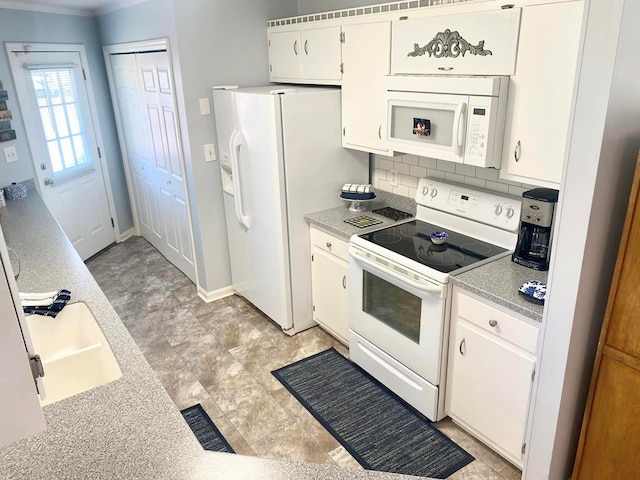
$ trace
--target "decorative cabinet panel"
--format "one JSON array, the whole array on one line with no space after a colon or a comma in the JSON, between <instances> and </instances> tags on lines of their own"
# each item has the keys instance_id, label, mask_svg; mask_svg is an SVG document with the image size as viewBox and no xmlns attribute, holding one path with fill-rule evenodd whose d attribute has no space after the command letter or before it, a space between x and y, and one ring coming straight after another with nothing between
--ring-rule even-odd
<instances>
[{"instance_id":1,"label":"decorative cabinet panel","mask_svg":"<svg viewBox=\"0 0 640 480\"><path fill-rule=\"evenodd\" d=\"M569 125L580 42L583 12L583 1L575 1L524 7L522 17L517 68L510 82L501 177L510 180L557 188L561 180Z\"/></svg>"},{"instance_id":2,"label":"decorative cabinet panel","mask_svg":"<svg viewBox=\"0 0 640 480\"><path fill-rule=\"evenodd\" d=\"M638 320L640 313L640 244L637 239L640 234L640 159L639 155L624 228L595 360L594 368L573 475L574 480L598 480L608 478L638 478L638 452L640 448L640 326Z\"/></svg>"},{"instance_id":3,"label":"decorative cabinet panel","mask_svg":"<svg viewBox=\"0 0 640 480\"><path fill-rule=\"evenodd\" d=\"M453 420L493 448L516 465L523 466L525 436L536 362L535 350L537 345L538 329L521 320L472 297L455 288L452 305L450 352L447 392L447 412Z\"/></svg>"},{"instance_id":4,"label":"decorative cabinet panel","mask_svg":"<svg viewBox=\"0 0 640 480\"><path fill-rule=\"evenodd\" d=\"M382 84L384 76L390 74L391 22L374 23L347 25L343 27L344 41L342 51L344 70L342 80L342 104L343 146L349 148L391 156L393 152L382 147L382 119L383 115Z\"/></svg>"},{"instance_id":5,"label":"decorative cabinet panel","mask_svg":"<svg viewBox=\"0 0 640 480\"><path fill-rule=\"evenodd\" d=\"M330 84L340 85L341 79L341 26L334 26L297 30L281 31L269 28L268 38L270 69L270 80L274 82L284 82Z\"/></svg>"},{"instance_id":6,"label":"decorative cabinet panel","mask_svg":"<svg viewBox=\"0 0 640 480\"><path fill-rule=\"evenodd\" d=\"M502 9L463 14L434 16L407 20L398 20L393 22L391 65L391 74L513 75L515 71L516 57L521 8Z\"/></svg>"},{"instance_id":7,"label":"decorative cabinet panel","mask_svg":"<svg viewBox=\"0 0 640 480\"><path fill-rule=\"evenodd\" d=\"M312 262L312 284L313 318L320 326L342 342L348 345L349 332L348 321L347 288L348 264L348 243L315 228L310 227Z\"/></svg>"}]
</instances>

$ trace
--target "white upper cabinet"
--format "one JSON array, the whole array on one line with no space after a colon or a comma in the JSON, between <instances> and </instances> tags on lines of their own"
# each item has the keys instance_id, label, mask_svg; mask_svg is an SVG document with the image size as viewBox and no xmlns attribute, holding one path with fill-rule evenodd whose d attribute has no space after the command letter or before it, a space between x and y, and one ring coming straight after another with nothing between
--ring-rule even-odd
<instances>
[{"instance_id":1,"label":"white upper cabinet","mask_svg":"<svg viewBox=\"0 0 640 480\"><path fill-rule=\"evenodd\" d=\"M560 183L566 148L580 42L583 13L583 1L574 1L525 7L523 11L516 74L511 77L502 165L500 176L505 179L557 188Z\"/></svg>"},{"instance_id":2,"label":"white upper cabinet","mask_svg":"<svg viewBox=\"0 0 640 480\"><path fill-rule=\"evenodd\" d=\"M433 16L422 18L393 21L391 68L391 74L511 75L515 72L516 57L521 8L511 8L502 10L492 10L470 13Z\"/></svg>"},{"instance_id":3,"label":"white upper cabinet","mask_svg":"<svg viewBox=\"0 0 640 480\"><path fill-rule=\"evenodd\" d=\"M382 119L385 114L383 106L383 79L390 71L391 21L374 23L347 25L343 26L344 40L342 52L344 67L342 82L342 103L343 147L390 156L393 152L382 147Z\"/></svg>"},{"instance_id":4,"label":"white upper cabinet","mask_svg":"<svg viewBox=\"0 0 640 480\"><path fill-rule=\"evenodd\" d=\"M341 70L341 26L336 26L288 30L281 31L276 28L269 28L268 35L268 44L270 67L270 80L274 82L283 82L329 84L339 85L342 77Z\"/></svg>"},{"instance_id":5,"label":"white upper cabinet","mask_svg":"<svg viewBox=\"0 0 640 480\"><path fill-rule=\"evenodd\" d=\"M277 79L302 79L301 54L301 38L299 29L294 31L269 32L268 37L268 46L270 66L270 77L272 81L277 81Z\"/></svg>"}]
</instances>

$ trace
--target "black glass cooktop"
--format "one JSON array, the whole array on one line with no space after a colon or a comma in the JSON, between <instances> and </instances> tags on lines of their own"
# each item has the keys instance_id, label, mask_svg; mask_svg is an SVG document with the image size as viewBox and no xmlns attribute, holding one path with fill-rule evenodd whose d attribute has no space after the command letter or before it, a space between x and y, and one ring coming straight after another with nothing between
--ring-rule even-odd
<instances>
[{"instance_id":1,"label":"black glass cooktop","mask_svg":"<svg viewBox=\"0 0 640 480\"><path fill-rule=\"evenodd\" d=\"M506 252L506 249L464 235L453 231L444 229L428 223L417 220L413 220L408 222L396 225L370 233L360 235L360 237L403 256L444 273L449 273L458 269ZM444 243L437 245L432 242L430 236L432 232L445 230L448 235Z\"/></svg>"}]
</instances>

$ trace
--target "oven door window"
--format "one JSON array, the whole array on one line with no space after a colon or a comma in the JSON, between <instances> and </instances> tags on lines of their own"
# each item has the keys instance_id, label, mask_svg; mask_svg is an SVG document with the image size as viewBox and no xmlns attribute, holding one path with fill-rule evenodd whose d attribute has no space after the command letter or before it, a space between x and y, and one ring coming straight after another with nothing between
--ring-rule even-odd
<instances>
[{"instance_id":1,"label":"oven door window","mask_svg":"<svg viewBox=\"0 0 640 480\"><path fill-rule=\"evenodd\" d=\"M384 280L365 270L363 274L363 311L417 344L419 343L422 299Z\"/></svg>"}]
</instances>

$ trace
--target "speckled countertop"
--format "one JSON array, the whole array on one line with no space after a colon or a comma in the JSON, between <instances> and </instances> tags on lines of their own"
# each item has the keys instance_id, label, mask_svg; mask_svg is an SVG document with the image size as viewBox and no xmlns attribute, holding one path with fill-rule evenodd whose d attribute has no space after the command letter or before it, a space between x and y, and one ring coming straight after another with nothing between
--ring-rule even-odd
<instances>
[{"instance_id":1,"label":"speckled countertop","mask_svg":"<svg viewBox=\"0 0 640 480\"><path fill-rule=\"evenodd\" d=\"M411 198L402 196L382 191L376 191L376 199L366 203L367 211L355 212L349 210L350 203L346 201L344 205L337 207L306 215L305 218L310 224L321 228L330 233L347 240L354 234L361 234L376 230L395 223L395 221L383 216L371 212L372 210L384 207L390 206L415 216L416 212L416 202ZM358 228L343 221L363 215L376 219L383 222L368 228Z\"/></svg>"},{"instance_id":2,"label":"speckled countertop","mask_svg":"<svg viewBox=\"0 0 640 480\"><path fill-rule=\"evenodd\" d=\"M518 288L527 281L536 280L546 283L548 272L539 272L513 263L510 256L506 256L450 278L453 284L487 299L538 322L542 322L543 306L525 300L518 292ZM415 215L416 211L416 205L414 199L381 191L376 191L377 198L368 205L367 211L361 212L350 212L348 203L343 206L321 211L304 216L311 225L319 227L328 232L347 240L351 235L364 233L383 228L396 222L373 213L370 211L385 206L391 206ZM381 224L363 229L347 224L343 221L359 215L366 215L381 220Z\"/></svg>"},{"instance_id":3,"label":"speckled countertop","mask_svg":"<svg viewBox=\"0 0 640 480\"><path fill-rule=\"evenodd\" d=\"M511 261L511 256L507 256L465 272L451 277L452 284L485 298L536 321L541 322L544 307L526 300L519 294L518 289L523 283L534 280L547 283L548 272L541 272L521 266Z\"/></svg>"},{"instance_id":4,"label":"speckled countertop","mask_svg":"<svg viewBox=\"0 0 640 480\"><path fill-rule=\"evenodd\" d=\"M102 329L120 365L123 375L120 379L45 407L43 411L47 425L44 432L0 449L0 479L155 479L297 479L408 479L413 477L375 472L343 469L336 467L277 461L220 453L204 452L99 287L36 193L32 191L26 199L8 202L2 214L1 224L7 244L21 256L21 272L18 283L19 290L35 292L67 288L72 291L72 302L83 301L88 304Z\"/></svg>"}]
</instances>

